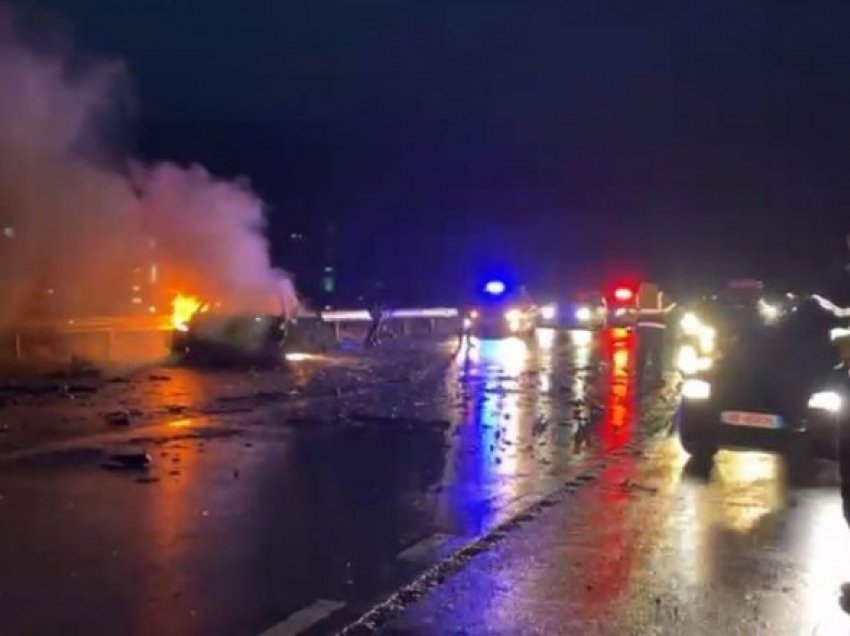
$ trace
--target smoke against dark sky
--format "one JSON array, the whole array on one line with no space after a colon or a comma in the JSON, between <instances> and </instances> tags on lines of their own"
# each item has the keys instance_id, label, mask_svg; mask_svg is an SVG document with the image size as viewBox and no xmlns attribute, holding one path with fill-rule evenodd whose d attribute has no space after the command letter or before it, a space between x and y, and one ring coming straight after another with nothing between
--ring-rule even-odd
<instances>
[{"instance_id":1,"label":"smoke against dark sky","mask_svg":"<svg viewBox=\"0 0 850 636\"><path fill-rule=\"evenodd\" d=\"M383 0L264 3L209 0L200 14L193 3L158 0L106 3L101 0L56 0L95 46L120 52L136 75L143 105L139 144L149 156L199 156L215 169L246 171L262 195L285 214L271 216L273 245L286 263L286 222L330 216L341 224L353 267L358 254L385 255L378 271L390 272L397 246L412 263L439 253L439 269L474 274L476 252L518 253L517 267L542 278L587 271L621 258L665 275L673 270L687 277L707 271L761 274L811 266L839 237L850 196L842 183L850 163L850 86L849 4L836 0L803 3L780 0L696 0L692 2L592 0L574 2L449 0L416 3ZM434 273L437 288L446 279Z\"/></svg>"},{"instance_id":2,"label":"smoke against dark sky","mask_svg":"<svg viewBox=\"0 0 850 636\"><path fill-rule=\"evenodd\" d=\"M197 164L186 168L170 163L141 164L105 166L100 159L112 153L95 151L102 144L103 122L124 83L125 70L121 62L84 59L67 47L60 50L31 46L16 34L13 12L5 7L0 14L0 227L6 228L0 239L0 326L51 311L54 316L124 314L158 305L157 311L166 313L170 297L177 292L188 293L238 309L277 310L282 292L291 305L291 290L283 274L271 268L265 237L264 205L245 182L217 180ZM135 287L133 273L155 266L157 286L143 293Z\"/></svg>"}]
</instances>

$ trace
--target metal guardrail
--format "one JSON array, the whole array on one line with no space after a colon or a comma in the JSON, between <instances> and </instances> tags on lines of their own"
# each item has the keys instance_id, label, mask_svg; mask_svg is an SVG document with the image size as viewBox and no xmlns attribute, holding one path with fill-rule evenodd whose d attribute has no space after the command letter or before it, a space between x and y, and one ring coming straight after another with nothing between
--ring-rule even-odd
<instances>
[{"instance_id":1,"label":"metal guardrail","mask_svg":"<svg viewBox=\"0 0 850 636\"><path fill-rule=\"evenodd\" d=\"M100 316L48 321L44 320L27 322L5 330L0 330L0 336L9 337L9 351L18 362L27 357L27 341L48 334L63 336L71 338L88 334L102 338L101 355L109 361L114 357L117 335L166 333L175 330L168 316L147 316ZM401 321L402 333L407 332L408 321L427 320L432 332L437 320L458 318L459 313L456 308L405 308L386 311L383 319ZM334 310L318 312L303 312L299 318L317 318L333 327L336 339L340 340L343 323L365 323L372 320L368 310Z\"/></svg>"},{"instance_id":2,"label":"metal guardrail","mask_svg":"<svg viewBox=\"0 0 850 636\"><path fill-rule=\"evenodd\" d=\"M456 318L460 315L457 308L418 308L416 309L398 309L386 311L383 316L385 320L400 319L445 319ZM372 321L371 316L367 310L332 310L319 312L319 316L323 322L333 323L340 322L353 322Z\"/></svg>"},{"instance_id":3,"label":"metal guardrail","mask_svg":"<svg viewBox=\"0 0 850 636\"><path fill-rule=\"evenodd\" d=\"M24 339L41 333L68 334L101 334L105 337L104 350L107 359L111 359L115 346L115 339L118 334L138 334L173 331L173 327L169 317L160 316L106 317L77 318L60 321L37 321L17 326L4 332L11 337L11 350L18 361L24 357ZM434 307L430 308L403 308L388 310L384 313L384 321L400 321L402 334L406 332L412 321L427 320L430 332L435 331L437 320L453 320L460 316L460 309L449 307ZM304 312L298 317L307 318L317 318L333 327L336 339L340 340L344 323L366 323L372 320L368 310L331 310L316 312ZM662 320L676 306L672 304L658 309L644 309L639 312L638 318Z\"/></svg>"}]
</instances>

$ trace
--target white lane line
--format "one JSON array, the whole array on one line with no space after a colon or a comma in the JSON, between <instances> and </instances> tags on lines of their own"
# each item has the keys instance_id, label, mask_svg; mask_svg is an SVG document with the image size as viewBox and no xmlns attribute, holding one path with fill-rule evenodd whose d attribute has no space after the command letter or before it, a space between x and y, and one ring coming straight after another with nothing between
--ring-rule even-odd
<instances>
[{"instance_id":1,"label":"white lane line","mask_svg":"<svg viewBox=\"0 0 850 636\"><path fill-rule=\"evenodd\" d=\"M408 547L397 555L398 559L406 561L417 561L435 551L450 539L452 535L441 533L435 533Z\"/></svg>"},{"instance_id":2,"label":"white lane line","mask_svg":"<svg viewBox=\"0 0 850 636\"><path fill-rule=\"evenodd\" d=\"M260 636L295 636L302 633L345 606L344 602L332 600L320 599L309 606L292 614L283 621L263 632Z\"/></svg>"}]
</instances>

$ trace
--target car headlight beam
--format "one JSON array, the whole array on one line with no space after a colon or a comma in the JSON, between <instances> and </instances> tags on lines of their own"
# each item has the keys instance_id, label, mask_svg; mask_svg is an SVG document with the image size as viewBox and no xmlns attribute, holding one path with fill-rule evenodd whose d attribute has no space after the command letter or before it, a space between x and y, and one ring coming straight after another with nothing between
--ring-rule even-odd
<instances>
[{"instance_id":1,"label":"car headlight beam","mask_svg":"<svg viewBox=\"0 0 850 636\"><path fill-rule=\"evenodd\" d=\"M843 407L843 399L841 395L834 391L822 391L813 393L808 401L808 409L826 411L832 413L838 413Z\"/></svg>"},{"instance_id":2,"label":"car headlight beam","mask_svg":"<svg viewBox=\"0 0 850 636\"><path fill-rule=\"evenodd\" d=\"M557 313L557 307L553 303L548 305L544 305L541 309L541 315L544 320L552 320L556 317Z\"/></svg>"},{"instance_id":3,"label":"car headlight beam","mask_svg":"<svg viewBox=\"0 0 850 636\"><path fill-rule=\"evenodd\" d=\"M696 400L705 400L709 398L711 394L711 386L709 382L697 379L689 379L684 381L681 390L681 394L685 399Z\"/></svg>"},{"instance_id":4,"label":"car headlight beam","mask_svg":"<svg viewBox=\"0 0 850 636\"><path fill-rule=\"evenodd\" d=\"M506 311L504 315L506 322L518 322L521 317L521 313L519 309L513 308Z\"/></svg>"}]
</instances>

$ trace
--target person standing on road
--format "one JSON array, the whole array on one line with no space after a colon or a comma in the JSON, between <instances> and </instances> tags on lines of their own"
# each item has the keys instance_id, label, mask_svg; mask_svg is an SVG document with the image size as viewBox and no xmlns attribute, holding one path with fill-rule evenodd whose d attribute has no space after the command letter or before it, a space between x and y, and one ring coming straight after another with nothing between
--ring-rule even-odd
<instances>
[{"instance_id":1,"label":"person standing on road","mask_svg":"<svg viewBox=\"0 0 850 636\"><path fill-rule=\"evenodd\" d=\"M373 347L379 344L381 329L385 311L385 305L380 283L373 283L365 299L366 303L366 308L369 314L371 321L364 342L364 347L369 348Z\"/></svg>"}]
</instances>

